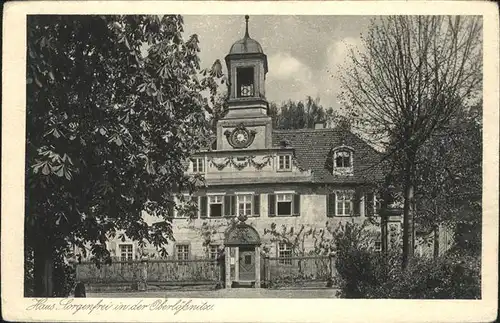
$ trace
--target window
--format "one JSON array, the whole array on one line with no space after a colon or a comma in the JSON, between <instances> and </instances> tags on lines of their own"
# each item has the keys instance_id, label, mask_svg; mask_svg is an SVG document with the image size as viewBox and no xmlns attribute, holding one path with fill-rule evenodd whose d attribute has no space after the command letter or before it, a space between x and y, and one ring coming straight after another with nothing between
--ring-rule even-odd
<instances>
[{"instance_id":1,"label":"window","mask_svg":"<svg viewBox=\"0 0 500 323\"><path fill-rule=\"evenodd\" d=\"M133 248L132 244L121 244L120 246L119 244L120 253L120 257L121 261L129 261L133 260Z\"/></svg>"},{"instance_id":2,"label":"window","mask_svg":"<svg viewBox=\"0 0 500 323\"><path fill-rule=\"evenodd\" d=\"M277 216L300 216L300 202L301 196L297 193L280 192L276 192L276 194L268 194L268 216L272 217Z\"/></svg>"},{"instance_id":3,"label":"window","mask_svg":"<svg viewBox=\"0 0 500 323\"><path fill-rule=\"evenodd\" d=\"M225 196L219 195L211 195L213 196L209 196L209 217L222 217L223 211L223 197Z\"/></svg>"},{"instance_id":4,"label":"window","mask_svg":"<svg viewBox=\"0 0 500 323\"><path fill-rule=\"evenodd\" d=\"M291 155L279 155L278 158L278 170L283 171L291 170Z\"/></svg>"},{"instance_id":5,"label":"window","mask_svg":"<svg viewBox=\"0 0 500 323\"><path fill-rule=\"evenodd\" d=\"M293 194L277 194L277 215L292 215L292 204Z\"/></svg>"},{"instance_id":6,"label":"window","mask_svg":"<svg viewBox=\"0 0 500 323\"><path fill-rule=\"evenodd\" d=\"M253 67L248 67L244 68L237 68L237 97L250 97L254 96L254 71Z\"/></svg>"},{"instance_id":7,"label":"window","mask_svg":"<svg viewBox=\"0 0 500 323\"><path fill-rule=\"evenodd\" d=\"M189 258L189 245L187 244L180 244L176 245L176 259L179 260L188 260ZM187 263L179 263L184 265Z\"/></svg>"},{"instance_id":8,"label":"window","mask_svg":"<svg viewBox=\"0 0 500 323\"><path fill-rule=\"evenodd\" d=\"M278 258L291 258L292 256L292 250L290 245L289 244L280 242L278 245ZM292 264L292 259L279 259L279 264L283 264L290 265Z\"/></svg>"},{"instance_id":9,"label":"window","mask_svg":"<svg viewBox=\"0 0 500 323\"><path fill-rule=\"evenodd\" d=\"M197 173L201 173L204 172L204 158L200 158L202 157L198 158L193 158L191 159L193 170L193 172Z\"/></svg>"},{"instance_id":10,"label":"window","mask_svg":"<svg viewBox=\"0 0 500 323\"><path fill-rule=\"evenodd\" d=\"M242 215L251 216L252 214L252 195L238 195L238 215Z\"/></svg>"},{"instance_id":11,"label":"window","mask_svg":"<svg viewBox=\"0 0 500 323\"><path fill-rule=\"evenodd\" d=\"M377 216L378 214L380 201L377 198L376 194L372 192L365 194L365 215L368 216Z\"/></svg>"},{"instance_id":12,"label":"window","mask_svg":"<svg viewBox=\"0 0 500 323\"><path fill-rule=\"evenodd\" d=\"M339 216L347 216L351 215L351 197L349 194L343 193L337 193L336 196L337 201L336 202L336 215Z\"/></svg>"},{"instance_id":13,"label":"window","mask_svg":"<svg viewBox=\"0 0 500 323\"><path fill-rule=\"evenodd\" d=\"M218 258L219 250L219 245L215 244L210 244L209 247L209 259L214 260L216 260Z\"/></svg>"},{"instance_id":14,"label":"window","mask_svg":"<svg viewBox=\"0 0 500 323\"><path fill-rule=\"evenodd\" d=\"M335 158L334 156L335 162L335 167L338 168L347 168L352 167L352 159L351 161L352 154L350 151L346 150L340 150L335 152Z\"/></svg>"}]
</instances>

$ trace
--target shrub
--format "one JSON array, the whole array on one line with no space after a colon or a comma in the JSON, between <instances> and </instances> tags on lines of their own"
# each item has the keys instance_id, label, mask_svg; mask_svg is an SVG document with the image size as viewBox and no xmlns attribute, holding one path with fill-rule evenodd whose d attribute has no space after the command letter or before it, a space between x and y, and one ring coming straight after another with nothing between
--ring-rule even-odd
<instances>
[{"instance_id":1,"label":"shrub","mask_svg":"<svg viewBox=\"0 0 500 323\"><path fill-rule=\"evenodd\" d=\"M478 266L474 265L474 259L459 259L445 256L435 259L428 259L416 258L406 270L398 270L397 275L390 277L384 283L370 291L367 297L371 298L430 299L477 299L481 297L480 280L480 271Z\"/></svg>"},{"instance_id":2,"label":"shrub","mask_svg":"<svg viewBox=\"0 0 500 323\"><path fill-rule=\"evenodd\" d=\"M399 249L394 249L386 255L369 248L364 242L363 226L349 225L347 229L339 230L335 238L337 247L336 268L340 279L338 296L346 298L387 298L410 299L477 299L481 297L480 280L480 260L479 256L458 251L450 252L436 259L420 258L415 258L405 271L401 269L401 259Z\"/></svg>"}]
</instances>

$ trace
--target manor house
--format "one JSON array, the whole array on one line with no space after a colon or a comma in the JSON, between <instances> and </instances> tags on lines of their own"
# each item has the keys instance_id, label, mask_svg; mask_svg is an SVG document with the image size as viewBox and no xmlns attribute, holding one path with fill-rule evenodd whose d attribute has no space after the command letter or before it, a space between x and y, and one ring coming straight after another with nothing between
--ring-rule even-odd
<instances>
[{"instance_id":1,"label":"manor house","mask_svg":"<svg viewBox=\"0 0 500 323\"><path fill-rule=\"evenodd\" d=\"M315 250L318 241L311 235L304 238L298 251L268 232L272 228L293 238L303 226L304 230L321 229L348 221L362 222L370 217L377 217L378 208L373 185L383 177L379 163L380 157L378 152L344 127L325 128L324 124L317 124L315 129L285 130L273 129L271 118L267 113L268 105L265 94L268 65L267 57L260 44L249 36L247 18L245 36L232 45L225 59L228 71L229 87L228 113L217 123L216 144L210 149L197 152L189 161L187 172L191 174L202 174L207 185L193 196L199 207L194 219L188 219L185 215L175 212L172 221L174 241L166 247L170 256L175 259L216 258L219 252L225 248L229 265L236 269L236 280L254 280L262 252L273 257L290 257L298 253L307 255ZM113 255L124 260L139 259L145 255L149 257L159 257L153 248L139 248L137 242L116 240L107 243ZM380 233L374 225L374 249L381 249ZM393 223L399 227L399 218Z\"/></svg>"}]
</instances>

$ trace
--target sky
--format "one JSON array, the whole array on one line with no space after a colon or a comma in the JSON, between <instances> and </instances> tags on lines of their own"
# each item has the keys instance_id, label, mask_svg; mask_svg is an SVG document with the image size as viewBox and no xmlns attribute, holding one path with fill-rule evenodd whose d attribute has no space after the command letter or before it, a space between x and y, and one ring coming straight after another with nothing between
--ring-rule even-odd
<instances>
[{"instance_id":1,"label":"sky","mask_svg":"<svg viewBox=\"0 0 500 323\"><path fill-rule=\"evenodd\" d=\"M269 69L266 80L266 94L268 101L279 103L289 100L305 100L306 96L319 97L321 103L325 108L332 107L336 109L339 107L337 96L340 90L338 75L339 68L345 63L349 46L361 47L360 35L367 32L371 17L365 16L286 16L250 16L249 23L249 31L250 37L259 42L268 58ZM209 67L216 59L220 59L225 68L224 58L228 53L232 43L244 37L245 27L244 15L235 16L229 15L205 16L184 15L185 30L184 39L188 39L190 34L198 34L201 50L200 55L202 68Z\"/></svg>"}]
</instances>

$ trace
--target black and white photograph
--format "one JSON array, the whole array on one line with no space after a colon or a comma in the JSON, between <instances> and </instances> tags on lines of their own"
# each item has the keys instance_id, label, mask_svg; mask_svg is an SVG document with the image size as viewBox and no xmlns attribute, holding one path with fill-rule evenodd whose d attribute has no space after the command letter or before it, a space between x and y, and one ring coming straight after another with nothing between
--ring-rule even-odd
<instances>
[{"instance_id":1,"label":"black and white photograph","mask_svg":"<svg viewBox=\"0 0 500 323\"><path fill-rule=\"evenodd\" d=\"M485 213L485 180L494 180L493 203L498 203L498 180L484 174L498 175L498 102L485 106L485 22L483 14L370 14L314 13L258 12L247 5L235 12L206 14L162 11L147 13L27 13L24 22L24 65L19 67L25 93L20 121L9 128L19 128L21 137L3 136L3 141L14 141L21 157L21 210L2 216L3 237L16 234L21 282L20 297L33 300L28 309L43 311L72 308L79 301L100 300L95 315L107 304L114 309L129 310L127 299L141 299L134 309L151 311L166 307L161 299L182 311L210 311L211 301L230 299L254 301L261 299L312 300L451 300L483 301L486 278L491 292L498 279L496 271L485 277L485 247L490 251L494 266L497 262L498 209ZM5 231L5 216L18 217L16 232ZM490 138L491 157L486 157L484 138ZM2 241L2 267L10 258ZM496 123L494 131L484 134L487 122ZM485 246L485 228L489 228L491 247Z\"/></svg>"}]
</instances>

